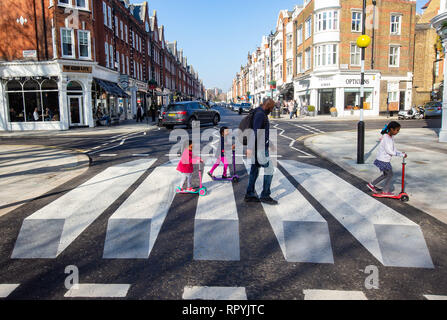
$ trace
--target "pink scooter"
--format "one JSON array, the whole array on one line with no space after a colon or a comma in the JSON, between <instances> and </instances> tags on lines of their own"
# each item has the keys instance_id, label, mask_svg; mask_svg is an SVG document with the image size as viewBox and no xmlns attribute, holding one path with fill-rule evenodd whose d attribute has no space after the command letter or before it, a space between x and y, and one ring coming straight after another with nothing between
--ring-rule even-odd
<instances>
[{"instance_id":1,"label":"pink scooter","mask_svg":"<svg viewBox=\"0 0 447 320\"><path fill-rule=\"evenodd\" d=\"M212 179L215 181L232 181L238 183L240 179L238 175L236 174L235 157L235 152L233 149L232 153L233 161L233 175L225 178L221 177L212 176Z\"/></svg>"},{"instance_id":2,"label":"pink scooter","mask_svg":"<svg viewBox=\"0 0 447 320\"><path fill-rule=\"evenodd\" d=\"M202 181L201 166L199 161L199 176L200 188L193 192L192 191L182 190L181 185L180 187L176 187L176 190L175 190L177 194L199 194L199 196L205 196L207 193L207 189L206 187L202 185Z\"/></svg>"}]
</instances>

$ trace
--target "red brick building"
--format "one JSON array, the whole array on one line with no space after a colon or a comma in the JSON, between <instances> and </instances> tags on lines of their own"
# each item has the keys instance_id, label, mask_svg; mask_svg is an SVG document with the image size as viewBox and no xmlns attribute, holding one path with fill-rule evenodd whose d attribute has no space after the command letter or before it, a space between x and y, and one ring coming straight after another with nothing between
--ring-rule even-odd
<instances>
[{"instance_id":1,"label":"red brick building","mask_svg":"<svg viewBox=\"0 0 447 320\"><path fill-rule=\"evenodd\" d=\"M18 130L47 129L66 130L73 126L94 126L97 120L120 120L134 118L138 104L147 110L151 104L166 104L175 99L194 99L203 98L203 86L181 51L171 50L166 44L164 37L164 28L158 26L156 11L150 17L148 3L130 4L128 0L1 0L0 5L0 122L0 130ZM156 84L154 90L148 84Z\"/></svg>"}]
</instances>

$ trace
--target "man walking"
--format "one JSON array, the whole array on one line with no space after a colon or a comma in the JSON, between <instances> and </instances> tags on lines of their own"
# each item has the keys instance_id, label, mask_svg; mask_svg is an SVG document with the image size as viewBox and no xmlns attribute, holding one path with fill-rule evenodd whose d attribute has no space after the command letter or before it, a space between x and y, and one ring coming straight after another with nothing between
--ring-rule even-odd
<instances>
[{"instance_id":1,"label":"man walking","mask_svg":"<svg viewBox=\"0 0 447 320\"><path fill-rule=\"evenodd\" d=\"M143 121L142 113L142 109L141 105L138 105L137 111L136 122Z\"/></svg>"},{"instance_id":2,"label":"man walking","mask_svg":"<svg viewBox=\"0 0 447 320\"><path fill-rule=\"evenodd\" d=\"M269 149L270 145L269 136L269 125L268 115L271 113L275 106L275 102L270 98L266 98L261 106L254 111L253 120L253 131L249 139L247 149L247 156L248 158L252 157L252 163L250 172L249 181L245 197L245 202L261 202L273 205L279 204L278 202L270 197L271 193L270 188L273 176L274 169L273 164L269 157ZM264 175L263 190L259 199L255 192L255 187L256 181L259 175L260 166L264 168ZM254 152L254 158L252 156Z\"/></svg>"}]
</instances>

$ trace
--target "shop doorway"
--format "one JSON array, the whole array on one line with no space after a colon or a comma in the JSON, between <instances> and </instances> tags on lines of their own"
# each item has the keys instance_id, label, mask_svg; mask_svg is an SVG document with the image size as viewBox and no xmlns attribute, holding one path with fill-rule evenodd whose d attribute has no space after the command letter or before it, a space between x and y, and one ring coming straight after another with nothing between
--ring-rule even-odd
<instances>
[{"instance_id":1,"label":"shop doorway","mask_svg":"<svg viewBox=\"0 0 447 320\"><path fill-rule=\"evenodd\" d=\"M399 104L399 110L405 110L405 91L400 91Z\"/></svg>"},{"instance_id":2,"label":"shop doorway","mask_svg":"<svg viewBox=\"0 0 447 320\"><path fill-rule=\"evenodd\" d=\"M330 114L330 108L335 107L335 102L336 104L335 97L335 89L322 89L318 91L319 97L319 103L318 114L321 115Z\"/></svg>"},{"instance_id":3,"label":"shop doorway","mask_svg":"<svg viewBox=\"0 0 447 320\"><path fill-rule=\"evenodd\" d=\"M83 103L83 97L81 96L69 96L69 100L70 122L70 126L80 126L84 125Z\"/></svg>"}]
</instances>

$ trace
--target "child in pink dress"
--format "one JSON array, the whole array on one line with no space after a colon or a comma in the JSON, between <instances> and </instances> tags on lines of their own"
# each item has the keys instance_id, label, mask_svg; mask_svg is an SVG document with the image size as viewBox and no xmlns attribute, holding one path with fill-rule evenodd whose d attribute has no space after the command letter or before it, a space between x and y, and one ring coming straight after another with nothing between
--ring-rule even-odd
<instances>
[{"instance_id":1,"label":"child in pink dress","mask_svg":"<svg viewBox=\"0 0 447 320\"><path fill-rule=\"evenodd\" d=\"M193 164L195 164L204 161L199 157L193 157L192 152L193 147L192 140L189 140L188 147L184 151L181 157L181 159L177 167L177 171L182 172L183 176L180 186L182 188L181 191L185 191L182 187L187 179L187 187L186 191L192 192L196 191L191 185L192 176L194 169Z\"/></svg>"},{"instance_id":2,"label":"child in pink dress","mask_svg":"<svg viewBox=\"0 0 447 320\"><path fill-rule=\"evenodd\" d=\"M226 179L227 177L228 161L225 155L225 146L230 144L229 143L228 139L229 131L228 127L224 126L220 128L220 136L221 140L220 149L220 157L218 152L216 161L212 168L208 173L208 175L212 178L213 178L213 174L215 170L220 164L222 162L224 166L223 172L222 179ZM233 143L232 147L233 151L235 148L234 144Z\"/></svg>"}]
</instances>

